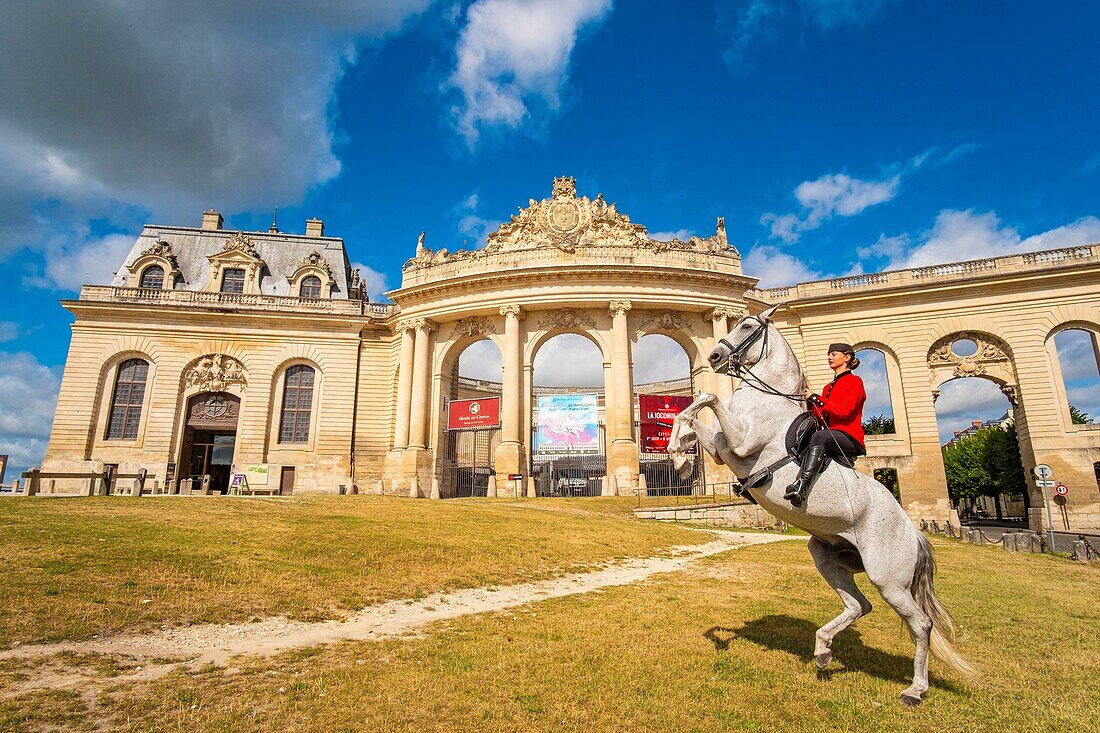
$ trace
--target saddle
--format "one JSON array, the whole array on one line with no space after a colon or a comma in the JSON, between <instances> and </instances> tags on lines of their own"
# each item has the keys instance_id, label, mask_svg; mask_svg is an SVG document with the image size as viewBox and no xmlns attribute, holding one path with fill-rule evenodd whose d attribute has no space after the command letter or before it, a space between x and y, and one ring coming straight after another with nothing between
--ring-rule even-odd
<instances>
[{"instance_id":1,"label":"saddle","mask_svg":"<svg viewBox=\"0 0 1100 733\"><path fill-rule=\"evenodd\" d=\"M764 468L749 475L734 490L735 494L755 504L758 503L747 490L767 484L775 471L789 463L800 463L809 446L813 434L824 428L811 411L800 413L792 422L785 435L786 456ZM824 473L832 462L847 468L854 468L854 463L861 453L838 456L826 455L820 471Z\"/></svg>"}]
</instances>

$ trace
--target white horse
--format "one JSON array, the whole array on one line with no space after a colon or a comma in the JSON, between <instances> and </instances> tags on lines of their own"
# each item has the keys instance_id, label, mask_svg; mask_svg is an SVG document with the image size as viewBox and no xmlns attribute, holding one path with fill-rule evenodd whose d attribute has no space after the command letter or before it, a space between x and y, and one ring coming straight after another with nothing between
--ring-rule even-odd
<instances>
[{"instance_id":1,"label":"white horse","mask_svg":"<svg viewBox=\"0 0 1100 733\"><path fill-rule=\"evenodd\" d=\"M759 315L742 319L708 357L714 371L724 375L731 366L743 377L732 397L724 404L713 394L702 393L674 422L668 452L683 476L691 471L688 452L697 441L718 462L729 467L739 479L772 476L748 492L764 508L777 517L810 533L809 550L820 573L839 595L845 610L817 631L814 655L817 667L824 670L832 660L831 645L835 636L873 608L856 584L853 574L863 571L882 596L907 625L916 647L913 683L900 696L906 706L917 706L928 688L928 652L966 675L975 671L955 650L953 621L933 590L935 566L931 547L889 491L874 479L832 462L820 473L802 507L795 507L784 499L785 487L794 480L799 464L789 461L770 472L760 473L787 458L785 438L789 425L804 409L802 394L807 382L793 351L770 321L778 305ZM711 408L719 424L712 428L698 420L702 408Z\"/></svg>"}]
</instances>

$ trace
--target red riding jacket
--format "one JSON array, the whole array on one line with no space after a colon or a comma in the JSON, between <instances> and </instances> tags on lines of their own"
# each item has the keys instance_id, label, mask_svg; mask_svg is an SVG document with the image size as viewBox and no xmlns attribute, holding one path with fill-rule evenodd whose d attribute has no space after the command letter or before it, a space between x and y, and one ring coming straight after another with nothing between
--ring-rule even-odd
<instances>
[{"instance_id":1,"label":"red riding jacket","mask_svg":"<svg viewBox=\"0 0 1100 733\"><path fill-rule=\"evenodd\" d=\"M862 410L867 397L862 379L848 370L837 375L822 391L820 396L812 395L807 401L809 407L821 422L831 429L844 432L857 441L861 446L865 446L865 435L862 426Z\"/></svg>"}]
</instances>

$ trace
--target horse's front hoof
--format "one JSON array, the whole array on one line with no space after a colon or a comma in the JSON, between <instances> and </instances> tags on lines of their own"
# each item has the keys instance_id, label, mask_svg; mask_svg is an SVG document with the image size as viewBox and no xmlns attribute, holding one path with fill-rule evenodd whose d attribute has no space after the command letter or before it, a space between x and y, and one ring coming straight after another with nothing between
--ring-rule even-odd
<instances>
[{"instance_id":1,"label":"horse's front hoof","mask_svg":"<svg viewBox=\"0 0 1100 733\"><path fill-rule=\"evenodd\" d=\"M831 653L815 654L815 663L818 669L822 670L828 667L832 660L832 656Z\"/></svg>"},{"instance_id":2,"label":"horse's front hoof","mask_svg":"<svg viewBox=\"0 0 1100 733\"><path fill-rule=\"evenodd\" d=\"M901 696L901 702L905 707L910 708L916 707L920 705L922 701L921 697L908 693L903 693Z\"/></svg>"}]
</instances>

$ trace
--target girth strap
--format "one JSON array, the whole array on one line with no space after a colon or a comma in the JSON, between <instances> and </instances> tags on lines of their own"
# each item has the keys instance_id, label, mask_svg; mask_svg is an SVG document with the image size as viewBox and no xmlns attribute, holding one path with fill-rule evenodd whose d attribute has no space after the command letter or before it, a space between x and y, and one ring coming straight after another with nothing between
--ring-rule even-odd
<instances>
[{"instance_id":1,"label":"girth strap","mask_svg":"<svg viewBox=\"0 0 1100 733\"><path fill-rule=\"evenodd\" d=\"M747 490L758 487L770 482L773 473L780 468L795 461L795 457L789 454L783 458L774 462L766 467L749 475L734 489L734 493L743 498L747 499L754 504L758 503Z\"/></svg>"}]
</instances>

